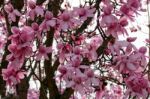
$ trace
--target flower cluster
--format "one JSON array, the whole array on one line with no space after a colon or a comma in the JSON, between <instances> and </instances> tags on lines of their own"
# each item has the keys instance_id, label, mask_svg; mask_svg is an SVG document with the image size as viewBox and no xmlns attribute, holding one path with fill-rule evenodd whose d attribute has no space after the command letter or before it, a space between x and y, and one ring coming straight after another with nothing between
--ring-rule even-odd
<instances>
[{"instance_id":1,"label":"flower cluster","mask_svg":"<svg viewBox=\"0 0 150 99\"><path fill-rule=\"evenodd\" d=\"M82 99L95 95L96 99L125 99L129 97L142 98L146 98L150 92L150 86L147 73L148 75L149 69L147 60L150 58L146 56L148 47L144 46L138 48L133 44L138 38L129 36L131 32L136 32L137 28L130 27L129 23L135 22L136 15L138 15L142 8L142 4L141 0L98 0L86 2L84 5L80 4L80 7L70 7L69 3L64 4L66 9L60 7L61 3L56 4L55 0L47 0L46 2L42 1L27 0L26 6L21 9L18 9L19 5L15 7L13 0L12 2L8 0L4 6L0 18L1 23L0 28L4 32L0 37L0 49L4 51L1 58L2 76L5 81L7 86L14 87L20 83L22 79L27 78L28 80L34 78L40 82L40 91L32 89L28 90L27 99L38 99L42 93L46 94L45 96L49 95L49 98L56 96L63 96L68 90L72 89L73 91L69 92L71 98L76 99L74 98L80 99L76 96L82 97ZM120 40L120 36L128 37L126 40ZM147 38L146 43L150 43L148 39ZM127 29L130 28L130 33ZM45 89L45 86L50 88ZM62 2L64 0L57 0ZM57 91L51 93L52 91Z\"/></svg>"}]
</instances>

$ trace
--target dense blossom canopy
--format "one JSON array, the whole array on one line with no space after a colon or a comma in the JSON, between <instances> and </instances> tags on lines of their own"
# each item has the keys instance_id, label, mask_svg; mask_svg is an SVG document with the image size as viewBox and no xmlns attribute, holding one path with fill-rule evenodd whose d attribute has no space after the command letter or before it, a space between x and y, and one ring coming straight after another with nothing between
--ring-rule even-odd
<instances>
[{"instance_id":1,"label":"dense blossom canopy","mask_svg":"<svg viewBox=\"0 0 150 99\"><path fill-rule=\"evenodd\" d=\"M0 94L2 98L11 96L14 99L90 99L127 99L131 98L136 99L148 99L150 92L150 67L149 58L147 55L148 46L144 45L139 48L133 43L139 39L136 37L130 37L130 33L135 33L140 30L140 27L136 27L129 25L136 21L136 17L141 15L140 12L147 11L143 7L149 3L149 0L87 0L78 6L74 7L66 0L1 0L0 3L1 10L0 15L0 46L1 54L0 77ZM30 81L38 82L38 87L33 89L32 85ZM145 43L149 46L150 40L146 38ZM120 39L120 35L127 39L124 40Z\"/></svg>"}]
</instances>

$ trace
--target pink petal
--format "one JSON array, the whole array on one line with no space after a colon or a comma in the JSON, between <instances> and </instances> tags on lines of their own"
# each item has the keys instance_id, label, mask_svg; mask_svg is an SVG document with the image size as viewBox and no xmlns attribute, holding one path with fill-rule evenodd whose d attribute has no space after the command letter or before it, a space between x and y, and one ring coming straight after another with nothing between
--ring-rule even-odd
<instances>
[{"instance_id":1,"label":"pink petal","mask_svg":"<svg viewBox=\"0 0 150 99\"><path fill-rule=\"evenodd\" d=\"M19 72L18 74L17 72L18 79L23 79L24 77L24 73L23 72Z\"/></svg>"},{"instance_id":2,"label":"pink petal","mask_svg":"<svg viewBox=\"0 0 150 99\"><path fill-rule=\"evenodd\" d=\"M31 10L29 13L29 15L32 21L33 19L34 21L35 15L35 14L34 10Z\"/></svg>"},{"instance_id":3,"label":"pink petal","mask_svg":"<svg viewBox=\"0 0 150 99\"><path fill-rule=\"evenodd\" d=\"M126 49L126 52L130 53L132 50L132 46L133 45L129 44Z\"/></svg>"},{"instance_id":4,"label":"pink petal","mask_svg":"<svg viewBox=\"0 0 150 99\"><path fill-rule=\"evenodd\" d=\"M14 26L11 28L12 33L15 33L13 34L18 33L20 32L20 31L18 27Z\"/></svg>"},{"instance_id":5,"label":"pink petal","mask_svg":"<svg viewBox=\"0 0 150 99\"><path fill-rule=\"evenodd\" d=\"M18 16L21 16L21 14L18 10L14 10L13 13Z\"/></svg>"},{"instance_id":6,"label":"pink petal","mask_svg":"<svg viewBox=\"0 0 150 99\"><path fill-rule=\"evenodd\" d=\"M138 38L136 37L128 37L127 40L129 42L133 42Z\"/></svg>"},{"instance_id":7,"label":"pink petal","mask_svg":"<svg viewBox=\"0 0 150 99\"><path fill-rule=\"evenodd\" d=\"M16 17L15 14L11 13L10 12L8 16L14 23L16 21Z\"/></svg>"},{"instance_id":8,"label":"pink petal","mask_svg":"<svg viewBox=\"0 0 150 99\"><path fill-rule=\"evenodd\" d=\"M96 51L91 51L90 54L91 56L90 57L91 59L89 60L94 61L97 59L97 55L98 56Z\"/></svg>"},{"instance_id":9,"label":"pink petal","mask_svg":"<svg viewBox=\"0 0 150 99\"><path fill-rule=\"evenodd\" d=\"M54 27L56 25L56 21L54 20L49 20L45 23L48 25L52 27Z\"/></svg>"},{"instance_id":10,"label":"pink petal","mask_svg":"<svg viewBox=\"0 0 150 99\"><path fill-rule=\"evenodd\" d=\"M139 50L140 53L145 54L147 52L147 48L143 46L144 47L140 47Z\"/></svg>"},{"instance_id":11,"label":"pink petal","mask_svg":"<svg viewBox=\"0 0 150 99\"><path fill-rule=\"evenodd\" d=\"M135 71L137 69L136 66L129 62L127 64L127 68L133 71Z\"/></svg>"},{"instance_id":12,"label":"pink petal","mask_svg":"<svg viewBox=\"0 0 150 99\"><path fill-rule=\"evenodd\" d=\"M44 15L44 11L43 11L42 7L38 6L35 8L35 12L39 15L43 16Z\"/></svg>"}]
</instances>

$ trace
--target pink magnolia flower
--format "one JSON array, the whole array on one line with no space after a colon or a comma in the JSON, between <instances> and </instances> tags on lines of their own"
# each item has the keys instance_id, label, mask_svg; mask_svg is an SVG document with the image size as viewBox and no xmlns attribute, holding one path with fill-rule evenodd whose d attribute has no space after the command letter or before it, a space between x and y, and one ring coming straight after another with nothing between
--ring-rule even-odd
<instances>
[{"instance_id":1,"label":"pink magnolia flower","mask_svg":"<svg viewBox=\"0 0 150 99\"><path fill-rule=\"evenodd\" d=\"M92 62L90 61L95 61L96 60L98 56L95 48L94 48L89 44L88 43L83 51L83 53L82 53L84 57L88 58L89 61Z\"/></svg>"},{"instance_id":2,"label":"pink magnolia flower","mask_svg":"<svg viewBox=\"0 0 150 99\"><path fill-rule=\"evenodd\" d=\"M26 74L24 71L18 70L17 70L11 66L7 67L7 69L2 69L2 74L3 78L6 82L7 84L11 86L14 85L15 85L20 82L20 80L24 78L25 73Z\"/></svg>"},{"instance_id":3,"label":"pink magnolia flower","mask_svg":"<svg viewBox=\"0 0 150 99\"><path fill-rule=\"evenodd\" d=\"M102 40L100 36L94 36L91 38L90 45L91 45L93 49L97 49L102 43Z\"/></svg>"},{"instance_id":4,"label":"pink magnolia flower","mask_svg":"<svg viewBox=\"0 0 150 99\"><path fill-rule=\"evenodd\" d=\"M49 11L46 11L45 15L45 19L40 25L40 30L42 30L43 29L48 31L50 28L51 27L55 27L56 25L56 20L53 16L53 13Z\"/></svg>"},{"instance_id":5,"label":"pink magnolia flower","mask_svg":"<svg viewBox=\"0 0 150 99\"><path fill-rule=\"evenodd\" d=\"M84 6L86 7L74 8L74 11L75 15L79 16L79 18L81 21L85 21L88 17L93 17L94 15L95 8L92 8L92 9L88 6Z\"/></svg>"},{"instance_id":6,"label":"pink magnolia flower","mask_svg":"<svg viewBox=\"0 0 150 99\"><path fill-rule=\"evenodd\" d=\"M6 5L5 4L4 8L8 15L8 17L11 21L15 22L16 20L17 15L18 17L22 15L21 14L18 10L14 9L12 5L10 4Z\"/></svg>"},{"instance_id":7,"label":"pink magnolia flower","mask_svg":"<svg viewBox=\"0 0 150 99\"><path fill-rule=\"evenodd\" d=\"M135 72L139 70L140 69L144 68L146 65L146 58L145 54L146 52L146 48L143 48L143 47L139 49L136 48L131 42L135 40L135 38L129 38L127 39L128 41L129 42L125 41L118 41L113 44L114 45L109 45L108 49L110 49L112 54L117 56L114 57L114 64L116 68L117 69L121 72L127 73L131 72ZM122 50L122 51L120 50L121 48Z\"/></svg>"},{"instance_id":8,"label":"pink magnolia flower","mask_svg":"<svg viewBox=\"0 0 150 99\"><path fill-rule=\"evenodd\" d=\"M129 42L133 42L138 38L136 37L128 37L127 40Z\"/></svg>"},{"instance_id":9,"label":"pink magnolia flower","mask_svg":"<svg viewBox=\"0 0 150 99\"><path fill-rule=\"evenodd\" d=\"M13 55L14 56L17 58L20 58L20 60L25 58L26 57L33 55L32 54L32 45L29 43L25 43L23 44L18 45L14 44L10 44L8 47L8 49Z\"/></svg>"},{"instance_id":10,"label":"pink magnolia flower","mask_svg":"<svg viewBox=\"0 0 150 99\"><path fill-rule=\"evenodd\" d=\"M40 30L40 28L38 24L36 23L32 23L32 28L34 31L35 36L41 41L42 40L42 36L41 31L43 30Z\"/></svg>"},{"instance_id":11,"label":"pink magnolia flower","mask_svg":"<svg viewBox=\"0 0 150 99\"><path fill-rule=\"evenodd\" d=\"M54 27L56 25L56 21L54 17L53 18L53 13L49 11L46 11L45 16L46 22L47 20L46 24L49 26Z\"/></svg>"},{"instance_id":12,"label":"pink magnolia flower","mask_svg":"<svg viewBox=\"0 0 150 99\"><path fill-rule=\"evenodd\" d=\"M141 1L139 0L128 0L127 3L127 4L132 10L136 12L141 6Z\"/></svg>"},{"instance_id":13,"label":"pink magnolia flower","mask_svg":"<svg viewBox=\"0 0 150 99\"><path fill-rule=\"evenodd\" d=\"M109 43L108 48L111 52L113 55L118 55L119 57L121 53L120 49L126 50L125 51L125 52L128 56L130 52L131 53L133 50L137 51L137 48L130 42L123 40L124 41L119 41L111 42Z\"/></svg>"},{"instance_id":14,"label":"pink magnolia flower","mask_svg":"<svg viewBox=\"0 0 150 99\"><path fill-rule=\"evenodd\" d=\"M72 72L73 71L69 69L68 66L69 65L60 65L58 68L58 70L60 74L57 75L57 77L60 77L58 78L67 82L67 81L73 77L71 76L75 74Z\"/></svg>"},{"instance_id":15,"label":"pink magnolia flower","mask_svg":"<svg viewBox=\"0 0 150 99\"><path fill-rule=\"evenodd\" d=\"M20 37L23 42L29 42L33 40L34 38L34 33L32 28L28 26L26 26L22 28Z\"/></svg>"},{"instance_id":16,"label":"pink magnolia flower","mask_svg":"<svg viewBox=\"0 0 150 99\"><path fill-rule=\"evenodd\" d=\"M82 60L81 56L79 55L72 55L71 57L71 61L70 61L73 67L79 67Z\"/></svg>"},{"instance_id":17,"label":"pink magnolia flower","mask_svg":"<svg viewBox=\"0 0 150 99\"><path fill-rule=\"evenodd\" d=\"M140 47L137 53L136 53L138 57L139 55L140 65L144 67L145 67L147 63L147 59L150 58L146 56L147 48L143 46L141 47Z\"/></svg>"},{"instance_id":18,"label":"pink magnolia flower","mask_svg":"<svg viewBox=\"0 0 150 99\"><path fill-rule=\"evenodd\" d=\"M18 28L14 26L14 27L11 28L12 33L14 33L8 38L12 40L12 43L19 44L30 42L34 39L34 32L32 28L28 26L25 26L21 29Z\"/></svg>"},{"instance_id":19,"label":"pink magnolia flower","mask_svg":"<svg viewBox=\"0 0 150 99\"><path fill-rule=\"evenodd\" d=\"M70 57L70 61L69 59L66 65L68 65L68 70L69 68L70 72L74 72L76 74L81 74L82 76L82 74L80 69L84 70L88 68L88 66L84 65L81 64L82 60L82 56L80 55L76 55L72 54Z\"/></svg>"},{"instance_id":20,"label":"pink magnolia flower","mask_svg":"<svg viewBox=\"0 0 150 99\"><path fill-rule=\"evenodd\" d=\"M100 25L105 28L108 27L110 27L116 25L118 21L117 17L114 16L110 14L111 15L103 15L101 21L100 20Z\"/></svg>"},{"instance_id":21,"label":"pink magnolia flower","mask_svg":"<svg viewBox=\"0 0 150 99\"><path fill-rule=\"evenodd\" d=\"M132 94L131 95L139 97L143 97L143 99L145 99L148 94L148 89L150 86L149 87L149 82L146 78L145 79L143 75L138 73L139 74L133 74L129 76L129 77L125 79L125 82L128 88L128 91L126 92L131 92Z\"/></svg>"},{"instance_id":22,"label":"pink magnolia flower","mask_svg":"<svg viewBox=\"0 0 150 99\"><path fill-rule=\"evenodd\" d=\"M57 45L57 47L59 50L58 49L59 53L59 62L62 63L64 62L66 57L67 57L67 54L70 54L68 53L72 51L72 46L70 44L66 44L60 43Z\"/></svg>"},{"instance_id":23,"label":"pink magnolia flower","mask_svg":"<svg viewBox=\"0 0 150 99\"><path fill-rule=\"evenodd\" d=\"M147 50L147 48L143 46L139 48L139 52L143 54L146 54Z\"/></svg>"},{"instance_id":24,"label":"pink magnolia flower","mask_svg":"<svg viewBox=\"0 0 150 99\"><path fill-rule=\"evenodd\" d=\"M106 5L110 5L110 0L102 0L102 2Z\"/></svg>"},{"instance_id":25,"label":"pink magnolia flower","mask_svg":"<svg viewBox=\"0 0 150 99\"><path fill-rule=\"evenodd\" d=\"M99 86L100 82L98 78L96 78L93 70L89 69L87 69L86 71L85 69L84 75L85 73L87 77L86 78L85 85L89 86L93 85L94 86Z\"/></svg>"},{"instance_id":26,"label":"pink magnolia flower","mask_svg":"<svg viewBox=\"0 0 150 99\"><path fill-rule=\"evenodd\" d=\"M17 69L21 68L24 62L24 59L17 58L12 54L8 54L10 55L7 55L6 59L8 59L6 60L10 62L9 63L8 65L13 67Z\"/></svg>"},{"instance_id":27,"label":"pink magnolia flower","mask_svg":"<svg viewBox=\"0 0 150 99\"><path fill-rule=\"evenodd\" d=\"M120 50L122 47L122 45L126 45L126 42L114 41L116 42L112 41L114 42L110 42L108 45L108 50L110 50L110 52L114 55L120 55Z\"/></svg>"},{"instance_id":28,"label":"pink magnolia flower","mask_svg":"<svg viewBox=\"0 0 150 99\"><path fill-rule=\"evenodd\" d=\"M11 42L17 44L19 44L21 42L20 39L20 32L21 32L19 28L15 27L12 27L11 30L13 34L8 38L11 39Z\"/></svg>"},{"instance_id":29,"label":"pink magnolia flower","mask_svg":"<svg viewBox=\"0 0 150 99\"><path fill-rule=\"evenodd\" d=\"M38 32L39 30L39 26L35 21L33 24L32 22L32 26L31 24L33 30Z\"/></svg>"},{"instance_id":30,"label":"pink magnolia flower","mask_svg":"<svg viewBox=\"0 0 150 99\"><path fill-rule=\"evenodd\" d=\"M51 53L52 52L52 48L50 47L46 47L42 45L40 45L38 51L38 53L36 55L36 59L39 60L43 58L47 60L49 59L47 54Z\"/></svg>"},{"instance_id":31,"label":"pink magnolia flower","mask_svg":"<svg viewBox=\"0 0 150 99\"><path fill-rule=\"evenodd\" d=\"M79 74L75 75L72 77L72 81L68 82L67 87L72 87L76 92L77 90L80 94L84 95L86 91L85 87L87 86L85 84L84 86L85 76L83 75L77 75ZM85 89L85 90L84 91L84 89Z\"/></svg>"},{"instance_id":32,"label":"pink magnolia flower","mask_svg":"<svg viewBox=\"0 0 150 99\"><path fill-rule=\"evenodd\" d=\"M95 61L96 60L98 56L97 53L97 49L102 43L101 37L97 36L93 36L90 41L89 43L85 44L84 48L82 52L83 56L89 59L89 61Z\"/></svg>"},{"instance_id":33,"label":"pink magnolia flower","mask_svg":"<svg viewBox=\"0 0 150 99\"><path fill-rule=\"evenodd\" d=\"M37 6L35 2L34 1L30 1L29 0L28 5L30 9L29 13L28 13L31 19L31 20L35 20L34 19L36 15L39 16L39 15L43 16L44 14L44 8L43 10L42 6Z\"/></svg>"},{"instance_id":34,"label":"pink magnolia flower","mask_svg":"<svg viewBox=\"0 0 150 99\"><path fill-rule=\"evenodd\" d=\"M99 17L102 18L100 22L100 25L105 28L105 27L109 27L117 23L118 20L117 17L116 17L113 15L112 14L113 7L109 2L108 4L104 6L102 10L103 10L104 14L103 12L102 16Z\"/></svg>"},{"instance_id":35,"label":"pink magnolia flower","mask_svg":"<svg viewBox=\"0 0 150 99\"><path fill-rule=\"evenodd\" d=\"M66 72L68 71L66 66L60 66L59 65L58 70L61 74L63 76L68 73Z\"/></svg>"},{"instance_id":36,"label":"pink magnolia flower","mask_svg":"<svg viewBox=\"0 0 150 99\"><path fill-rule=\"evenodd\" d=\"M79 21L72 16L73 14L74 13L67 11L65 11L61 14L60 15L58 21L59 25L59 29L65 30L70 28L71 29L80 23L80 21Z\"/></svg>"},{"instance_id":37,"label":"pink magnolia flower","mask_svg":"<svg viewBox=\"0 0 150 99\"><path fill-rule=\"evenodd\" d=\"M117 38L119 34L124 34L128 35L126 29L124 27L128 25L128 22L126 17L122 17L119 19L115 16L111 14L111 13L107 11L107 14L102 15L102 20L101 18L100 24L102 27L107 29L106 32L107 35L111 35L116 38L116 36Z\"/></svg>"},{"instance_id":38,"label":"pink magnolia flower","mask_svg":"<svg viewBox=\"0 0 150 99\"><path fill-rule=\"evenodd\" d=\"M121 17L119 20L119 24L123 27L127 26L128 24L127 18L124 16L125 17Z\"/></svg>"},{"instance_id":39,"label":"pink magnolia flower","mask_svg":"<svg viewBox=\"0 0 150 99\"><path fill-rule=\"evenodd\" d=\"M140 65L137 61L137 58L134 58L130 56L125 55L121 55L121 56L116 58L115 61L116 63L117 61L116 67L119 71L124 73L133 72L137 70L139 70L137 69L141 66Z\"/></svg>"},{"instance_id":40,"label":"pink magnolia flower","mask_svg":"<svg viewBox=\"0 0 150 99\"><path fill-rule=\"evenodd\" d=\"M146 58L145 54L146 52L146 48L144 47L142 47L138 50L132 51L134 52L129 51L125 52L125 55L122 55L122 54L118 56L114 59L114 62L116 62L115 66L120 72L127 73L134 72L138 72L144 69L146 65L147 61L146 63ZM130 52L130 55L129 53Z\"/></svg>"},{"instance_id":41,"label":"pink magnolia flower","mask_svg":"<svg viewBox=\"0 0 150 99\"><path fill-rule=\"evenodd\" d=\"M73 49L73 53L77 55L81 55L83 51L83 49L78 46L75 46Z\"/></svg>"},{"instance_id":42,"label":"pink magnolia flower","mask_svg":"<svg viewBox=\"0 0 150 99\"><path fill-rule=\"evenodd\" d=\"M121 15L123 15L127 16L130 20L134 21L133 17L134 19L134 13L130 7L129 8L128 4L123 4L125 5L121 6L120 11Z\"/></svg>"},{"instance_id":43,"label":"pink magnolia flower","mask_svg":"<svg viewBox=\"0 0 150 99\"><path fill-rule=\"evenodd\" d=\"M106 34L108 35L112 35L114 37L118 38L118 35L123 34L129 35L128 34L125 28L124 27L128 25L128 22L126 17L121 17L119 20L114 23L109 25L107 28Z\"/></svg>"},{"instance_id":44,"label":"pink magnolia flower","mask_svg":"<svg viewBox=\"0 0 150 99\"><path fill-rule=\"evenodd\" d=\"M113 5L111 4L109 4L111 3L107 0L109 2L105 3L105 4L102 9L102 11L105 13L102 15L110 15L112 13L113 9Z\"/></svg>"}]
</instances>

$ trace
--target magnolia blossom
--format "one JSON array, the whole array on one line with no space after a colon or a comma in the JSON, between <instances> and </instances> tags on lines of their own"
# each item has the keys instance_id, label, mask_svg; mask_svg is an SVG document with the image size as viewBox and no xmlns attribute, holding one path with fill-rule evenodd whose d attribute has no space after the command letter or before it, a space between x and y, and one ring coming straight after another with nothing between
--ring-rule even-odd
<instances>
[{"instance_id":1,"label":"magnolia blossom","mask_svg":"<svg viewBox=\"0 0 150 99\"><path fill-rule=\"evenodd\" d=\"M126 32L125 26L129 25L128 24L127 18L125 17L121 17L119 20L114 16L110 14L111 15L105 15L102 17L102 21L101 22L102 27L107 27L106 35L107 33L107 35L111 35L115 37L118 37L118 35L123 34L128 35L127 30Z\"/></svg>"},{"instance_id":2,"label":"magnolia blossom","mask_svg":"<svg viewBox=\"0 0 150 99\"><path fill-rule=\"evenodd\" d=\"M111 44L109 48L113 54L117 56L114 57L113 64L114 66L115 64L115 68L119 70L121 72L127 73L132 72L138 71L139 70L143 68L143 70L146 65L146 58L145 54L146 52L146 48L144 47L142 47L138 49L131 43L133 42L137 39L135 38L127 38L127 41L119 41L113 44L113 47ZM122 51L120 50L121 48L122 50Z\"/></svg>"},{"instance_id":3,"label":"magnolia blossom","mask_svg":"<svg viewBox=\"0 0 150 99\"><path fill-rule=\"evenodd\" d=\"M43 58L44 59L48 60L49 59L47 54L51 53L52 52L52 48L50 47L46 47L42 45L41 44L38 50L38 53L36 55L36 59L39 60Z\"/></svg>"},{"instance_id":4,"label":"magnolia blossom","mask_svg":"<svg viewBox=\"0 0 150 99\"><path fill-rule=\"evenodd\" d=\"M72 81L68 82L68 83L67 87L71 87L75 90L77 90L82 94L84 94L86 90L83 89L86 87L83 82L84 82L85 78L84 75L82 75L76 74L78 75L74 76Z\"/></svg>"},{"instance_id":5,"label":"magnolia blossom","mask_svg":"<svg viewBox=\"0 0 150 99\"><path fill-rule=\"evenodd\" d=\"M145 59L143 62L143 59L141 60L141 56L140 56L136 54L133 54L128 56L126 55L123 56L123 54L121 57L117 57L115 61L116 63L117 61L116 65L116 69L117 67L121 73L122 72L126 73L134 71L139 71L137 70L141 67L145 67L145 64L143 64L142 66L141 62L143 63L144 62L145 63Z\"/></svg>"},{"instance_id":6,"label":"magnolia blossom","mask_svg":"<svg viewBox=\"0 0 150 99\"><path fill-rule=\"evenodd\" d=\"M46 11L45 15L45 19L40 25L40 29L43 30L49 30L51 28L49 27L54 27L56 24L56 20L53 16L52 12L48 11Z\"/></svg>"},{"instance_id":7,"label":"magnolia blossom","mask_svg":"<svg viewBox=\"0 0 150 99\"><path fill-rule=\"evenodd\" d=\"M127 2L122 6L120 8L121 16L122 14L126 16L131 20L134 21L134 18L133 20L134 17L135 12L137 15L138 12L137 11L141 6L141 1L139 0L133 0L135 1L131 0L127 0Z\"/></svg>"},{"instance_id":8,"label":"magnolia blossom","mask_svg":"<svg viewBox=\"0 0 150 99\"><path fill-rule=\"evenodd\" d=\"M60 75L57 76L60 77L62 79L67 80L68 78L72 78L70 77L69 77L71 73L72 75L72 72L69 72L68 68L65 66L67 65L63 66L62 65L58 67L58 71L60 72Z\"/></svg>"},{"instance_id":9,"label":"magnolia blossom","mask_svg":"<svg viewBox=\"0 0 150 99\"><path fill-rule=\"evenodd\" d=\"M89 69L85 71L85 73L87 77L87 79L85 83L87 86L91 86L91 85L95 86L99 86L100 82L98 78L96 78L94 73L93 70Z\"/></svg>"},{"instance_id":10,"label":"magnolia blossom","mask_svg":"<svg viewBox=\"0 0 150 99\"><path fill-rule=\"evenodd\" d=\"M84 57L88 58L89 61L95 61L96 60L98 56L95 48L91 47L91 45L87 45L88 47L89 48L85 49L83 53Z\"/></svg>"},{"instance_id":11,"label":"magnolia blossom","mask_svg":"<svg viewBox=\"0 0 150 99\"><path fill-rule=\"evenodd\" d=\"M76 19L72 16L74 14L72 12L67 11L63 12L62 14L60 14L58 22L59 22L59 29L65 30L71 28L75 27L76 25L80 24L80 21Z\"/></svg>"},{"instance_id":12,"label":"magnolia blossom","mask_svg":"<svg viewBox=\"0 0 150 99\"><path fill-rule=\"evenodd\" d=\"M102 44L102 41L100 37L99 36L95 36L91 38L90 43L85 44L84 49L82 52L83 56L89 59L89 61L95 61L96 60L98 56L96 50L97 52L97 48Z\"/></svg>"},{"instance_id":13,"label":"magnolia blossom","mask_svg":"<svg viewBox=\"0 0 150 99\"><path fill-rule=\"evenodd\" d=\"M147 96L149 92L148 91L148 90L150 86L149 82L142 74L136 73L137 74L133 74L129 76L129 77L125 79L125 83L126 83L129 89L128 89L127 93L129 94L129 92L133 93L131 95L144 98L145 99Z\"/></svg>"},{"instance_id":14,"label":"magnolia blossom","mask_svg":"<svg viewBox=\"0 0 150 99\"><path fill-rule=\"evenodd\" d=\"M68 54L69 56L69 52L72 51L72 46L69 44L65 44L59 43L57 46L57 47L59 50L59 62L62 63L64 62L66 57L67 57Z\"/></svg>"},{"instance_id":15,"label":"magnolia blossom","mask_svg":"<svg viewBox=\"0 0 150 99\"><path fill-rule=\"evenodd\" d=\"M14 85L15 85L20 82L21 79L23 79L25 74L26 74L25 71L18 70L14 68L11 66L6 69L3 69L2 72L3 79L5 80L7 84L11 86Z\"/></svg>"},{"instance_id":16,"label":"magnolia blossom","mask_svg":"<svg viewBox=\"0 0 150 99\"><path fill-rule=\"evenodd\" d=\"M35 31L33 32L37 38L41 41L42 40L42 36L41 32L40 27L37 23L32 23L32 29Z\"/></svg>"},{"instance_id":17,"label":"magnolia blossom","mask_svg":"<svg viewBox=\"0 0 150 99\"><path fill-rule=\"evenodd\" d=\"M30 44L29 43L25 43L25 44L17 46L18 45L14 44L9 45L8 50L9 48L10 53L11 51L13 55L14 53L14 56L17 58L23 59L22 58L30 56L32 53L32 48Z\"/></svg>"},{"instance_id":18,"label":"magnolia blossom","mask_svg":"<svg viewBox=\"0 0 150 99\"><path fill-rule=\"evenodd\" d=\"M110 50L113 55L117 55L120 56L120 55L122 52L121 53L120 49L124 49L126 54L128 55L129 54L134 50L137 51L137 49L128 38L127 41L123 40L124 41L117 41L113 42L115 41L110 42L108 46L108 50Z\"/></svg>"},{"instance_id":19,"label":"magnolia blossom","mask_svg":"<svg viewBox=\"0 0 150 99\"><path fill-rule=\"evenodd\" d=\"M131 0L128 0L127 3L130 8L134 11L138 10L141 6L141 1L139 0L133 0L135 1Z\"/></svg>"},{"instance_id":20,"label":"magnolia blossom","mask_svg":"<svg viewBox=\"0 0 150 99\"><path fill-rule=\"evenodd\" d=\"M7 4L9 5L5 5L4 8L7 13L8 13L8 17L11 21L15 22L16 20L17 15L18 17L22 15L21 14L16 8L15 10L11 4Z\"/></svg>"},{"instance_id":21,"label":"magnolia blossom","mask_svg":"<svg viewBox=\"0 0 150 99\"><path fill-rule=\"evenodd\" d=\"M12 40L12 43L19 44L21 44L29 42L33 40L34 38L34 33L32 28L27 26L23 27L20 31L20 29L16 27L12 27L11 30L13 34L14 35L12 35L8 38Z\"/></svg>"},{"instance_id":22,"label":"magnolia blossom","mask_svg":"<svg viewBox=\"0 0 150 99\"><path fill-rule=\"evenodd\" d=\"M74 8L75 12L74 11L75 15L79 16L79 17L81 21L85 21L88 17L94 17L94 14L93 14L95 10L95 8L90 9L90 7L88 6L81 8Z\"/></svg>"},{"instance_id":23,"label":"magnolia blossom","mask_svg":"<svg viewBox=\"0 0 150 99\"><path fill-rule=\"evenodd\" d=\"M44 14L44 8L43 10L42 6L37 6L35 2L34 1L30 1L29 0L28 5L30 9L29 13L28 13L31 19L31 20L35 20L34 19L36 15L39 16L39 15L43 16Z\"/></svg>"},{"instance_id":24,"label":"magnolia blossom","mask_svg":"<svg viewBox=\"0 0 150 99\"><path fill-rule=\"evenodd\" d=\"M91 98L96 99L125 99L131 97L146 99L150 91L150 86L148 78L150 78L148 64L149 57L146 56L150 40L146 39L147 46L142 46L138 48L133 44L139 38L135 37L129 37L130 32L135 32L141 29L137 24L137 30L134 26L130 27L131 22L135 22L136 15L140 15L139 12L143 10L141 0L86 0L84 4L81 0L80 6L72 7L68 0L26 0L21 4L17 4L16 0L4 0L1 6L0 21L0 28L1 32L0 39L0 46L1 64L0 68L2 71L1 73L4 81L6 81L6 88L13 88L19 98L23 98L21 95L20 94L20 86L24 85L26 91L27 97L24 98L30 99L35 99L42 98L43 95L48 98L83 99ZM31 89L26 86L32 78L40 82L40 86L36 89ZM125 40L120 40L120 36L124 36ZM0 91L5 96L1 90L6 89L1 86ZM0 78L0 82L4 82ZM62 7L63 4L66 7ZM130 28L130 31L126 30Z\"/></svg>"},{"instance_id":25,"label":"magnolia blossom","mask_svg":"<svg viewBox=\"0 0 150 99\"><path fill-rule=\"evenodd\" d=\"M130 7L129 6L128 7L126 3L125 5L121 6L120 10L121 14L125 15L126 16L130 19L133 20L134 15L132 14L134 14Z\"/></svg>"}]
</instances>

